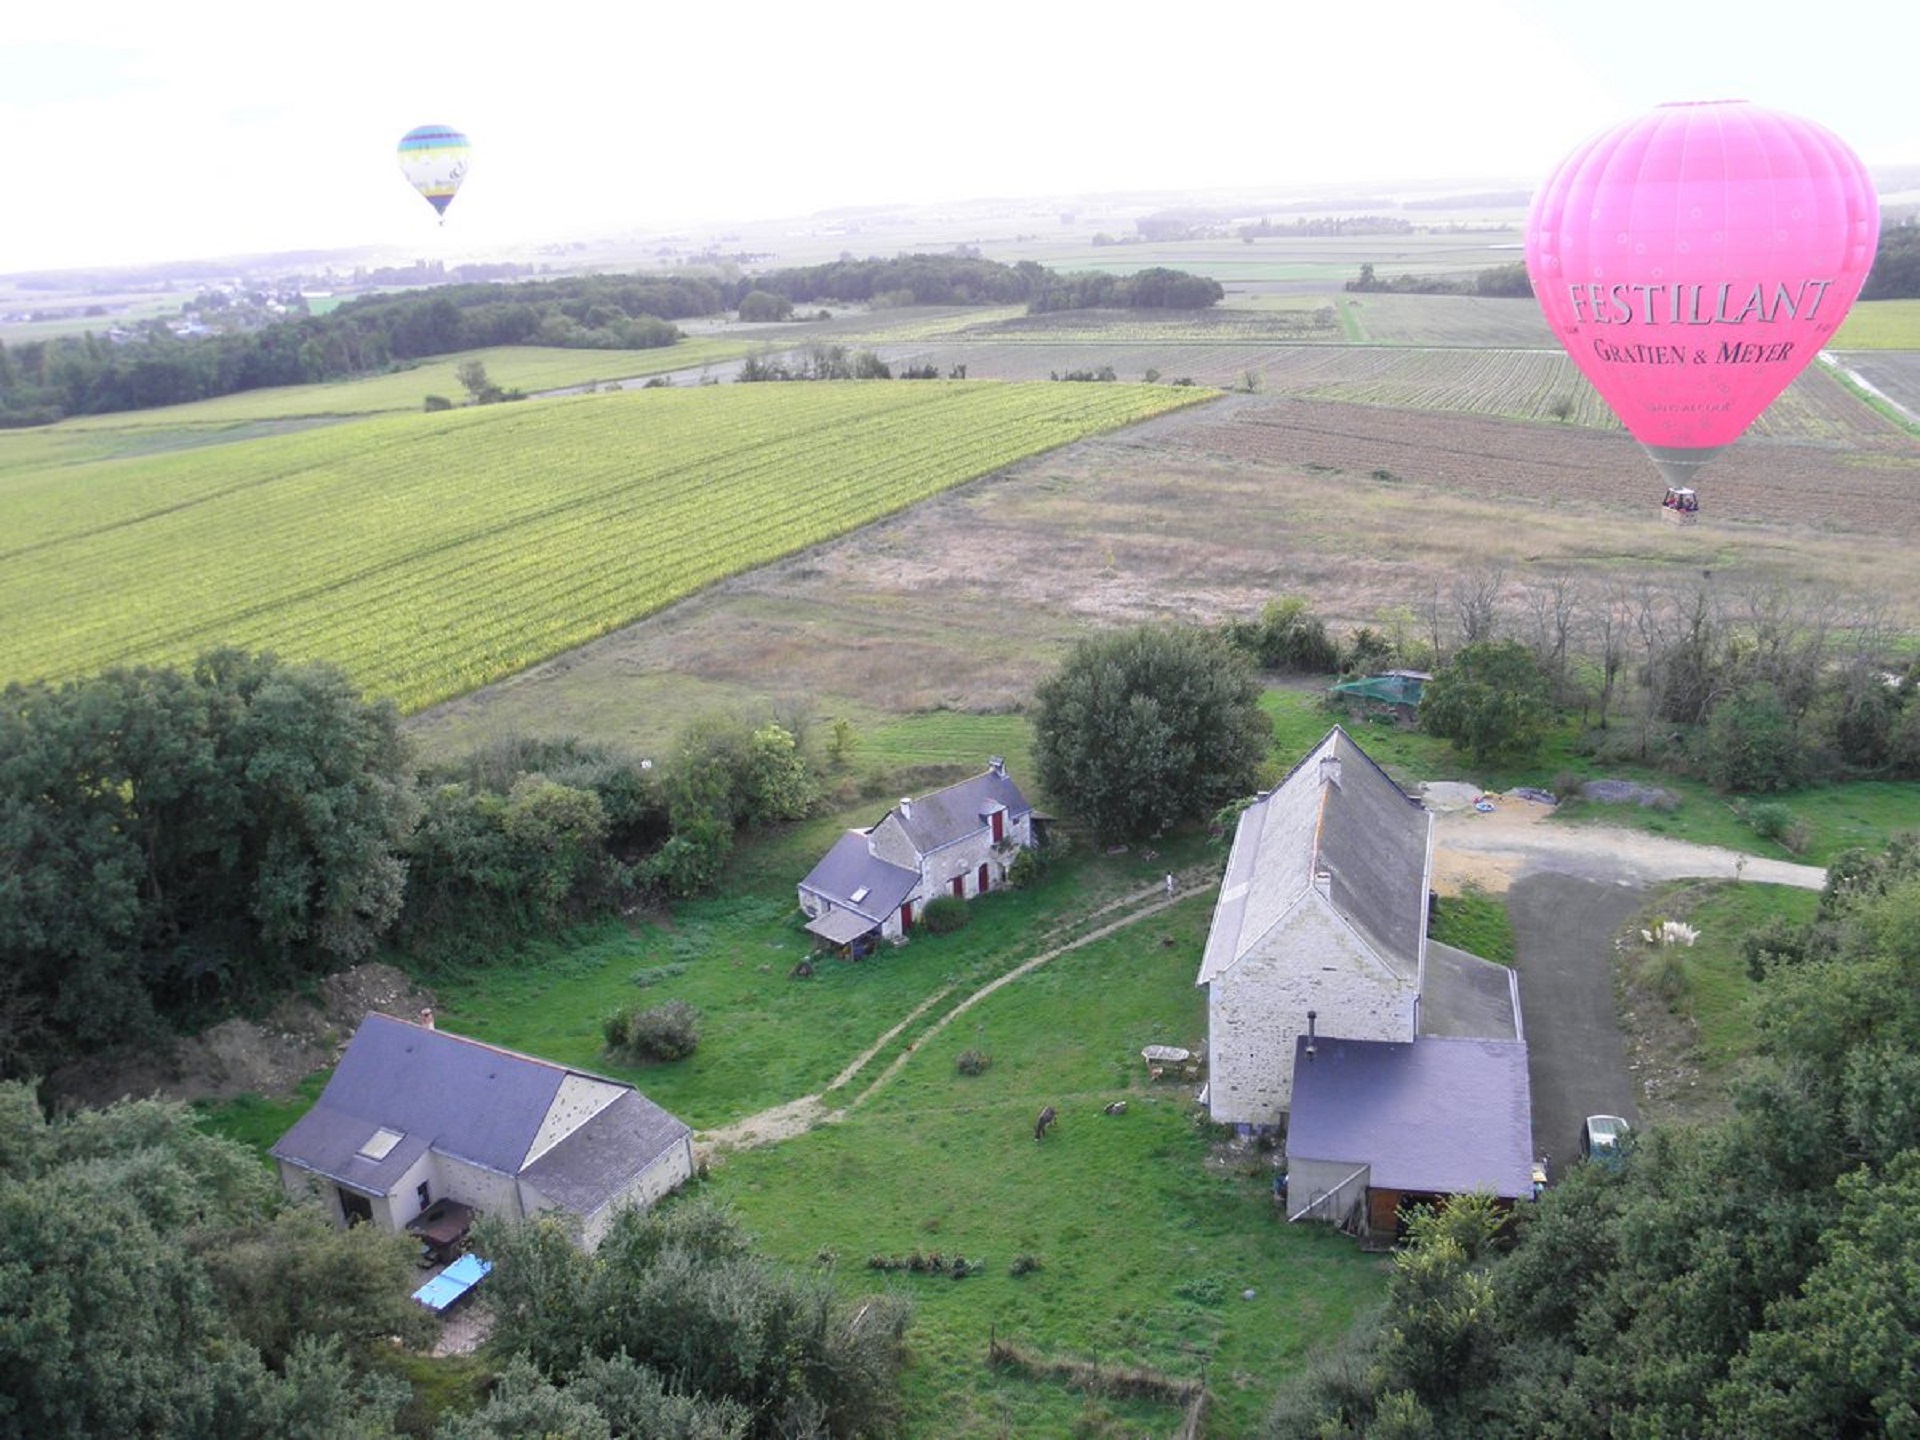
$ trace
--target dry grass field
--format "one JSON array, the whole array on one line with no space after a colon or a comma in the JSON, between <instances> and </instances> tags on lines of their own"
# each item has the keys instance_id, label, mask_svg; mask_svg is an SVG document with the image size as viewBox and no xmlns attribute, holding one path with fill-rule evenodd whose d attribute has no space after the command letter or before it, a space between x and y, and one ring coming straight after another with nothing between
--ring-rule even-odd
<instances>
[{"instance_id":1,"label":"dry grass field","mask_svg":"<svg viewBox=\"0 0 1920 1440\"><path fill-rule=\"evenodd\" d=\"M846 538L721 585L652 619L414 720L429 749L459 750L502 733L588 733L653 749L702 711L734 707L853 718L857 724L939 709L996 712L1018 708L1073 640L1101 626L1154 618L1210 622L1254 612L1276 595L1303 594L1335 627L1404 625L1460 577L1500 567L1514 590L1557 573L1618 582L1809 585L1881 599L1909 631L1920 630L1920 447L1893 428L1846 442L1749 436L1715 461L1702 484L1707 517L1687 531L1661 522L1657 474L1623 431L1306 399L1265 391L1231 397L1030 460Z\"/></svg>"}]
</instances>

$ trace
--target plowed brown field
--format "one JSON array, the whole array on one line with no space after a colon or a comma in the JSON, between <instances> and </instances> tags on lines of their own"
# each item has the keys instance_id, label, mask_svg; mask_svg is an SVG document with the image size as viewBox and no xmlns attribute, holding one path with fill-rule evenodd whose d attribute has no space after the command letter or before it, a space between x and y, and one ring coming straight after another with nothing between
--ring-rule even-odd
<instances>
[{"instance_id":1,"label":"plowed brown field","mask_svg":"<svg viewBox=\"0 0 1920 1440\"><path fill-rule=\"evenodd\" d=\"M1162 442L1175 449L1194 449L1264 471L1305 470L1435 488L1460 496L1549 507L1590 506L1646 511L1663 493L1658 474L1623 433L1544 424L1519 424L1468 414L1398 410L1365 405L1285 402L1206 413ZM1920 538L1920 445L1856 405L1847 419L1855 433L1847 444L1750 436L1721 454L1701 474L1707 517L1758 525Z\"/></svg>"}]
</instances>

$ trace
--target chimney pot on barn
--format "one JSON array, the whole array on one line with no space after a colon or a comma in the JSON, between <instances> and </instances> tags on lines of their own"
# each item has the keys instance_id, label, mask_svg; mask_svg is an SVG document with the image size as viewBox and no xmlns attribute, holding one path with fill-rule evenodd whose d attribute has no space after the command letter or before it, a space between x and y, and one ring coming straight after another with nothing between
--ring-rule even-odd
<instances>
[{"instance_id":1,"label":"chimney pot on barn","mask_svg":"<svg viewBox=\"0 0 1920 1440\"><path fill-rule=\"evenodd\" d=\"M419 1023L425 1028L431 1030L435 1028L434 1011L430 1007L421 1009L419 1013Z\"/></svg>"},{"instance_id":2,"label":"chimney pot on barn","mask_svg":"<svg viewBox=\"0 0 1920 1440\"><path fill-rule=\"evenodd\" d=\"M1314 886L1319 893L1324 896L1330 896L1331 882L1331 871L1323 868L1317 868L1314 873Z\"/></svg>"},{"instance_id":3,"label":"chimney pot on barn","mask_svg":"<svg viewBox=\"0 0 1920 1440\"><path fill-rule=\"evenodd\" d=\"M910 819L912 812L912 802L911 797L901 797L898 808L903 819Z\"/></svg>"},{"instance_id":4,"label":"chimney pot on barn","mask_svg":"<svg viewBox=\"0 0 1920 1440\"><path fill-rule=\"evenodd\" d=\"M1005 762L1003 756L994 756L989 758L988 767L990 772L998 776L1005 776Z\"/></svg>"},{"instance_id":5,"label":"chimney pot on barn","mask_svg":"<svg viewBox=\"0 0 1920 1440\"><path fill-rule=\"evenodd\" d=\"M1338 787L1341 782L1341 761L1337 755L1329 754L1322 757L1320 768L1321 778L1324 783Z\"/></svg>"}]
</instances>

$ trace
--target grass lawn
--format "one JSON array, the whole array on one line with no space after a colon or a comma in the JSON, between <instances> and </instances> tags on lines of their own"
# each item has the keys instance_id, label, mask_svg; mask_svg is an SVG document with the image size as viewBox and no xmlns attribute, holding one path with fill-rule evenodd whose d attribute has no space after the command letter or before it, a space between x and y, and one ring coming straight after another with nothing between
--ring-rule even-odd
<instances>
[{"instance_id":1,"label":"grass lawn","mask_svg":"<svg viewBox=\"0 0 1920 1440\"><path fill-rule=\"evenodd\" d=\"M905 1291L917 1306L908 1383L915 1435L1063 1434L1098 1414L1101 1434L1166 1435L1178 1419L1164 1408L1137 1418L1051 1385L996 1376L982 1363L990 1334L1051 1356L1152 1368L1182 1378L1206 1374L1215 1392L1214 1434L1248 1433L1282 1375L1381 1292L1382 1269L1341 1237L1313 1227L1288 1227L1274 1210L1270 1169L1251 1151L1220 1159L1217 1137L1197 1122L1191 1084L1151 1083L1138 1054L1145 1043L1196 1044L1205 1026L1202 996L1192 983L1212 904L1199 896L1126 932L1062 956L991 996L918 1050L894 1079L846 1119L777 1146L726 1156L709 1183L738 1209L767 1251L802 1265L831 1260L847 1288ZM983 1273L965 1280L868 1270L867 1259L938 1251L984 1265ZM915 944L877 964L907 969L937 957L941 942ZM955 1062L969 1048L992 1056L985 1074L964 1076ZM1034 1116L1050 1103L1060 1118L1043 1143L1033 1140ZM1008 1267L1018 1255L1038 1258L1040 1269L1015 1277ZM1124 1115L1104 1113L1114 1100L1127 1101Z\"/></svg>"}]
</instances>

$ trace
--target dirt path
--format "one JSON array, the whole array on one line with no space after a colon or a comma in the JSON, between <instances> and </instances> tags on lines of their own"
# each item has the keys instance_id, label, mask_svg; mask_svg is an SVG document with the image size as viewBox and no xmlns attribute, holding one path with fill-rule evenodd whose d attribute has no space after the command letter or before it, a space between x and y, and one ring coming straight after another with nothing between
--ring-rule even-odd
<instances>
[{"instance_id":1,"label":"dirt path","mask_svg":"<svg viewBox=\"0 0 1920 1440\"><path fill-rule=\"evenodd\" d=\"M922 1030L882 1072L842 1106L830 1106L828 1098L849 1086L881 1051L935 1005L952 994L951 987L937 991L841 1071L822 1093L802 1097L695 1136L696 1151L705 1160L726 1151L754 1147L792 1138L822 1123L837 1123L890 1082L921 1047L974 1006L1007 985L1067 953L1123 930L1214 883L1214 876L1205 868L1177 875L1172 894L1160 885L1119 897L1080 917L1079 924L1119 911L1119 917L1038 954L972 992Z\"/></svg>"}]
</instances>

